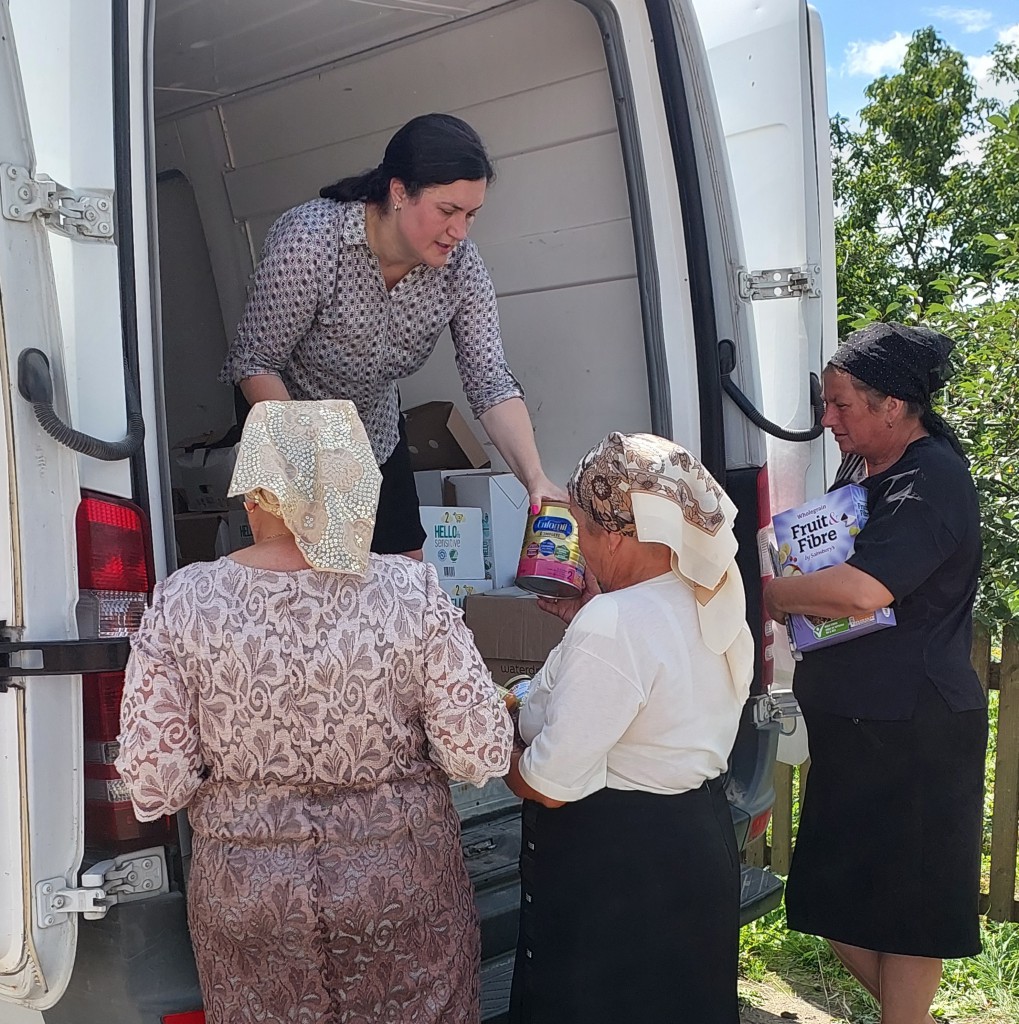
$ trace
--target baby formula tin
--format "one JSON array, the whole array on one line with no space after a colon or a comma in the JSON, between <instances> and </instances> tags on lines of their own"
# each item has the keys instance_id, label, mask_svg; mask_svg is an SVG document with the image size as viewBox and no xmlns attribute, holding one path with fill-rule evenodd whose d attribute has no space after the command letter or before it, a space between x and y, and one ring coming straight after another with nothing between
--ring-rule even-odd
<instances>
[{"instance_id":1,"label":"baby formula tin","mask_svg":"<svg viewBox=\"0 0 1019 1024\"><path fill-rule=\"evenodd\" d=\"M496 688L511 714L515 718L527 700L531 682L531 677L524 675L520 675L507 680L507 686L497 686Z\"/></svg>"},{"instance_id":2,"label":"baby formula tin","mask_svg":"<svg viewBox=\"0 0 1019 1024\"><path fill-rule=\"evenodd\" d=\"M529 517L516 579L518 587L548 598L574 598L580 595L584 587L585 564L579 549L577 525L566 506L555 504L542 505L538 513Z\"/></svg>"}]
</instances>

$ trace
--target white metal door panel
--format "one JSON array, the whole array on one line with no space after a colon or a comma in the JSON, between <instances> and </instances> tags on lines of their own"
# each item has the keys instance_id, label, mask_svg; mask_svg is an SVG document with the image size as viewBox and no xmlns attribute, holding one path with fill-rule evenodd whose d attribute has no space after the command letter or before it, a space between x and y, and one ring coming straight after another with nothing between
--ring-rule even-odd
<instances>
[{"instance_id":1,"label":"white metal door panel","mask_svg":"<svg viewBox=\"0 0 1019 1024\"><path fill-rule=\"evenodd\" d=\"M0 622L15 622L21 615L15 604L17 590L14 578L15 523L13 513L14 466L7 394L8 388L4 366L0 364L0 450L3 454L0 466Z\"/></svg>"},{"instance_id":2,"label":"white metal door panel","mask_svg":"<svg viewBox=\"0 0 1019 1024\"><path fill-rule=\"evenodd\" d=\"M76 677L21 677L0 696L0 998L40 1009L53 1004L64 991L73 963L77 932L74 916L45 927L36 918L33 903L36 881L58 877L73 883L82 858L82 760L80 680ZM75 457L46 436L37 425L31 407L16 393L17 355L28 346L44 350L53 370L56 407L66 416L67 402L60 325L47 230L39 218L24 222L0 217L0 360L3 364L6 480L15 527L11 561L14 581L1 589L9 594L8 636L16 640L59 640L75 638L74 606L77 597L74 528L79 489ZM8 3L0 1L0 162L34 169L35 163Z\"/></svg>"},{"instance_id":3,"label":"white metal door panel","mask_svg":"<svg viewBox=\"0 0 1019 1024\"><path fill-rule=\"evenodd\" d=\"M32 0L10 0L11 16L22 59L22 85L39 171L74 188L114 189L112 44L110 0L52 0L44 5ZM117 246L105 244L91 244L51 235L50 241L62 326L70 421L74 427L98 438L123 438L126 423ZM130 463L83 459L78 462L82 485L97 491L131 497ZM138 285L144 284L144 274L138 274Z\"/></svg>"},{"instance_id":4,"label":"white metal door panel","mask_svg":"<svg viewBox=\"0 0 1019 1024\"><path fill-rule=\"evenodd\" d=\"M694 0L707 52L728 151L749 273L803 266L812 280L811 293L803 297L765 298L752 302L761 374L765 416L786 428L806 428L812 423L807 375L821 370L823 354L830 352L835 342L835 291L833 223L823 49L819 20L802 0ZM822 442L794 443L768 440L773 504L784 509L823 489Z\"/></svg>"}]
</instances>

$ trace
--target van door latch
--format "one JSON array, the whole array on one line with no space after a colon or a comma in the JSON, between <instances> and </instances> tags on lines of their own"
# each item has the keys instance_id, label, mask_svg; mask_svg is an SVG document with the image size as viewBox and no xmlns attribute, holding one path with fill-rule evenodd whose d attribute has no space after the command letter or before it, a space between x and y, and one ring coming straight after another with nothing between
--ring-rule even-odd
<instances>
[{"instance_id":1,"label":"van door latch","mask_svg":"<svg viewBox=\"0 0 1019 1024\"><path fill-rule=\"evenodd\" d=\"M32 176L29 169L11 164L0 164L0 211L5 219L26 222L38 214L51 230L70 238L113 241L115 234L114 209L114 191L106 189L72 189L60 184L44 174Z\"/></svg>"},{"instance_id":2,"label":"van door latch","mask_svg":"<svg viewBox=\"0 0 1019 1024\"><path fill-rule=\"evenodd\" d=\"M117 858L96 863L81 874L81 887L70 887L62 877L40 881L35 886L37 923L39 928L52 927L63 923L73 914L81 914L87 920L103 919L111 907L119 903L132 902L169 892L169 882L164 850L158 847L125 854Z\"/></svg>"},{"instance_id":3,"label":"van door latch","mask_svg":"<svg viewBox=\"0 0 1019 1024\"><path fill-rule=\"evenodd\" d=\"M754 301L793 297L818 297L821 293L820 288L821 272L817 264L799 267L771 269L753 272L740 270L738 276L738 287L741 298L747 301Z\"/></svg>"},{"instance_id":4,"label":"van door latch","mask_svg":"<svg viewBox=\"0 0 1019 1024\"><path fill-rule=\"evenodd\" d=\"M782 733L789 734L795 729L795 721L802 713L791 689L782 689L773 687L767 692L752 699L752 707L753 721L756 728L763 729L778 725ZM792 722L792 728L786 727L788 722Z\"/></svg>"},{"instance_id":5,"label":"van door latch","mask_svg":"<svg viewBox=\"0 0 1019 1024\"><path fill-rule=\"evenodd\" d=\"M126 637L55 641L7 641L0 632L0 693L6 692L12 678L33 676L80 675L86 673L120 671L125 668L130 652L130 640Z\"/></svg>"}]
</instances>

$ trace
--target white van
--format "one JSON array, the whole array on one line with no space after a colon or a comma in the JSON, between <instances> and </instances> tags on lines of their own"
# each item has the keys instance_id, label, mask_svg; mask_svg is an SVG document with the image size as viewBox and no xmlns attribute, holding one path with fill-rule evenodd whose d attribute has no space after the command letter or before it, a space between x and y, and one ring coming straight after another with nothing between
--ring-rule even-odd
<instances>
[{"instance_id":1,"label":"white van","mask_svg":"<svg viewBox=\"0 0 1019 1024\"><path fill-rule=\"evenodd\" d=\"M562 480L587 448L611 429L663 433L697 452L738 503L742 569L759 648L754 689L731 761L728 790L741 843L767 827L777 738L771 633L761 616L759 536L771 513L822 489L825 473L815 381L835 341L834 255L823 50L818 16L799 0L467 0L455 5L411 0L0 0L0 444L6 456L0 475L0 1024L192 1024L204 1020L184 916L190 840L184 816L144 826L134 820L112 765L126 641L154 583L176 565L170 448L183 437L224 432L234 423L233 393L215 381L267 229L282 210L317 194L319 187L376 163L390 133L416 113L453 111L478 128L499 174L473 233L498 288L507 359L526 390L546 471ZM484 922L485 1019L505 1010L516 925L517 810L505 793L478 798L459 793L465 848ZM447 340L420 374L402 383L404 405L462 398ZM744 869L744 919L777 905L782 885L762 869Z\"/></svg>"}]
</instances>

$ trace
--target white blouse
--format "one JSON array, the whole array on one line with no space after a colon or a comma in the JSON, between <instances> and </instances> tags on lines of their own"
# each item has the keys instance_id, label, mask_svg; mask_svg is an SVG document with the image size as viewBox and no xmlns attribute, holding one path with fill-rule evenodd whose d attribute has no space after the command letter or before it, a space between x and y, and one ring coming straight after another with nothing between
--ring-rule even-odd
<instances>
[{"instance_id":1,"label":"white blouse","mask_svg":"<svg viewBox=\"0 0 1019 1024\"><path fill-rule=\"evenodd\" d=\"M541 794L559 801L577 801L605 787L668 794L689 791L724 772L736 736L743 703L732 682L726 658L709 650L701 639L694 593L671 573L631 587L596 597L577 614L565 635L533 680L518 725L527 747L518 764L524 780Z\"/></svg>"}]
</instances>

